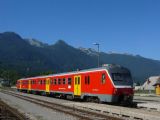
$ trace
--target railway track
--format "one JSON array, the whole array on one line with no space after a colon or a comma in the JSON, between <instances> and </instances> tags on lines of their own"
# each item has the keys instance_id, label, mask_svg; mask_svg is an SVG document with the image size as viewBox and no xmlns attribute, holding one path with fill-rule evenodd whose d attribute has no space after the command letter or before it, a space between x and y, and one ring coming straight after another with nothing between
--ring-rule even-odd
<instances>
[{"instance_id":1,"label":"railway track","mask_svg":"<svg viewBox=\"0 0 160 120\"><path fill-rule=\"evenodd\" d=\"M22 93L23 96L28 96L32 98L32 99L35 98L39 100L41 99L46 102L47 101L54 103L57 103L66 107L71 107L75 109L74 112L77 109L83 110L87 112L89 111L90 112L96 113L98 117L97 118L95 117L87 118L86 115L87 116L86 114L82 117L84 119L83 117L85 116L86 117L86 119L106 119L105 116L113 116L113 118L112 117L108 119L115 119L114 116L115 117L123 119L132 120L160 120L160 116L159 111L155 111L154 109L148 109L139 107L135 108L132 108L119 106L104 104L91 103L85 102L78 102L68 101L60 99L56 99L47 97L37 96L29 94L24 94ZM18 93L14 91L10 91L11 93L13 92L19 95L21 95L21 93ZM103 117L99 117L99 114L105 115L104 118ZM81 118L81 117L77 117L80 118Z\"/></svg>"},{"instance_id":2,"label":"railway track","mask_svg":"<svg viewBox=\"0 0 160 120\"><path fill-rule=\"evenodd\" d=\"M10 95L18 98L21 99L25 100L38 105L54 110L65 113L66 114L71 115L78 118L82 120L122 120L119 118L110 116L103 113L92 111L86 109L78 108L73 106L69 106L55 103L46 101L44 100L42 100L35 98L27 96L25 96L18 94L17 93L5 90L1 90L2 93Z\"/></svg>"},{"instance_id":3,"label":"railway track","mask_svg":"<svg viewBox=\"0 0 160 120\"><path fill-rule=\"evenodd\" d=\"M1 100L0 101L0 120L29 120L29 118L28 118L24 115L20 113L15 109L9 106Z\"/></svg>"}]
</instances>

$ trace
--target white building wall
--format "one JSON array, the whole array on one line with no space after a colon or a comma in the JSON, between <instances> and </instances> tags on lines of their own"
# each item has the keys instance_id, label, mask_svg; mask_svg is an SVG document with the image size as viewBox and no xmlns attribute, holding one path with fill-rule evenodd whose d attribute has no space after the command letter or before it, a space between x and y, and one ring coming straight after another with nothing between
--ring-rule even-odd
<instances>
[{"instance_id":1,"label":"white building wall","mask_svg":"<svg viewBox=\"0 0 160 120\"><path fill-rule=\"evenodd\" d=\"M142 86L142 89L145 90L155 90L155 86L153 86L160 78L160 76L151 76L151 78L150 76Z\"/></svg>"}]
</instances>

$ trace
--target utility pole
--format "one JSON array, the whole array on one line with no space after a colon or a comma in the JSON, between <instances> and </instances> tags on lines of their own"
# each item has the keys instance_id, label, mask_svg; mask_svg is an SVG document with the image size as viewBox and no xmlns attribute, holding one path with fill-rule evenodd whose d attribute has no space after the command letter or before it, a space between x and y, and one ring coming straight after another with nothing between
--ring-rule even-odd
<instances>
[{"instance_id":1,"label":"utility pole","mask_svg":"<svg viewBox=\"0 0 160 120\"><path fill-rule=\"evenodd\" d=\"M99 56L100 58L99 53L99 48L100 44L98 43L93 43L93 45L96 45L98 49L97 50L98 63L97 67L98 66L99 68L99 66L100 62L99 64L100 59Z\"/></svg>"}]
</instances>

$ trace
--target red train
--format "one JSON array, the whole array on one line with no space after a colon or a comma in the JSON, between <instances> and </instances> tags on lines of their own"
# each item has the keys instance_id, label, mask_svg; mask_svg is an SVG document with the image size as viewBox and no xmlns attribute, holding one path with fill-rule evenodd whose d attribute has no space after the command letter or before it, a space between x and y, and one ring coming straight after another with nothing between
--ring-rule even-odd
<instances>
[{"instance_id":1,"label":"red train","mask_svg":"<svg viewBox=\"0 0 160 120\"><path fill-rule=\"evenodd\" d=\"M129 70L121 66L108 64L106 66L98 68L83 70L71 72L56 74L44 76L25 78L17 80L17 90L31 93L40 94L50 95L54 96L63 97L69 99L73 99L78 98L83 99L89 101L97 101L106 102L117 103L124 102L128 103L132 102L134 93L133 90L133 81Z\"/></svg>"}]
</instances>

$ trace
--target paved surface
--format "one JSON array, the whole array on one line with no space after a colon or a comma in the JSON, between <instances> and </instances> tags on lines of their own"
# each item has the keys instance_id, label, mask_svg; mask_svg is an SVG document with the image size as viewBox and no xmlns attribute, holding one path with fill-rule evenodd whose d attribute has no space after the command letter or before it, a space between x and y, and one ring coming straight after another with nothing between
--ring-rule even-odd
<instances>
[{"instance_id":1,"label":"paved surface","mask_svg":"<svg viewBox=\"0 0 160 120\"><path fill-rule=\"evenodd\" d=\"M160 96L152 95L147 95L143 94L141 95L135 95L134 97L134 101L138 103L137 106L141 108L146 108L148 110L152 110L159 111L160 113Z\"/></svg>"},{"instance_id":2,"label":"paved surface","mask_svg":"<svg viewBox=\"0 0 160 120\"><path fill-rule=\"evenodd\" d=\"M0 92L0 98L4 101L11 106L15 108L18 108L19 111L26 114L26 116L30 118L32 120L75 120L77 119L71 116L67 115L66 115L62 113L57 112L43 107L39 106L29 102L16 98L12 96L7 95Z\"/></svg>"}]
</instances>

